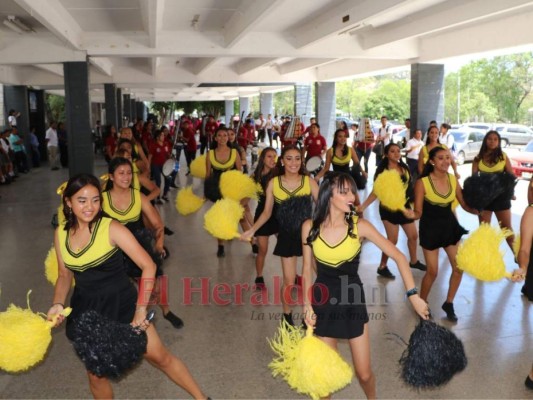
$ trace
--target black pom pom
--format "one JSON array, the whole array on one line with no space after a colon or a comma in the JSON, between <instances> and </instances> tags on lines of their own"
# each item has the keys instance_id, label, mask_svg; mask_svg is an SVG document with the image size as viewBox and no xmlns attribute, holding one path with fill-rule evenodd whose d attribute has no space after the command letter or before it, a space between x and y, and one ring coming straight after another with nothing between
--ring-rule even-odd
<instances>
[{"instance_id":1,"label":"black pom pom","mask_svg":"<svg viewBox=\"0 0 533 400\"><path fill-rule=\"evenodd\" d=\"M499 174L487 173L478 173L467 178L464 183L463 194L463 198L468 205L473 208L481 211L497 197L502 193L502 188L500 184Z\"/></svg>"},{"instance_id":2,"label":"black pom pom","mask_svg":"<svg viewBox=\"0 0 533 400\"><path fill-rule=\"evenodd\" d=\"M204 197L208 199L213 202L215 202L223 198L221 193L219 185L220 181L220 175L216 174L213 174L204 180Z\"/></svg>"},{"instance_id":3,"label":"black pom pom","mask_svg":"<svg viewBox=\"0 0 533 400\"><path fill-rule=\"evenodd\" d=\"M277 209L276 216L280 229L293 233L300 233L303 222L311 217L312 213L312 203L311 196L294 196L280 203Z\"/></svg>"},{"instance_id":4,"label":"black pom pom","mask_svg":"<svg viewBox=\"0 0 533 400\"><path fill-rule=\"evenodd\" d=\"M128 324L120 323L105 318L96 311L90 310L82 314L74 321L73 334L73 342L74 348L80 358L84 362L86 369L98 377L119 378L143 359L147 346L147 337L145 332L135 328Z\"/></svg>"},{"instance_id":5,"label":"black pom pom","mask_svg":"<svg viewBox=\"0 0 533 400\"><path fill-rule=\"evenodd\" d=\"M428 388L434 388L442 385L450 381L455 374L464 370L467 365L467 360L462 342L456 337L454 333L430 320L421 320L411 335L407 349L404 352L400 360L402 378L407 384L419 389Z\"/></svg>"}]
</instances>

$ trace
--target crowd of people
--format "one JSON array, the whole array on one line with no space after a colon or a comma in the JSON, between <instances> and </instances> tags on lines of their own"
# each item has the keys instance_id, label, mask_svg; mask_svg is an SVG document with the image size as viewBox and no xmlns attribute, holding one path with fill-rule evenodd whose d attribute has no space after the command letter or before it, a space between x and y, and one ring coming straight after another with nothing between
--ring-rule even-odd
<instances>
[{"instance_id":1,"label":"crowd of people","mask_svg":"<svg viewBox=\"0 0 533 400\"><path fill-rule=\"evenodd\" d=\"M245 210L241 223L241 240L251 243L256 257L255 291L268 288L263 276L270 235L277 238L273 254L280 257L282 280L281 293L283 320L290 325L299 325L293 314L292 292L295 287L304 292L301 325L314 327L316 336L335 349L338 339L348 339L358 380L368 399L376 396L376 384L370 361L370 342L363 284L358 273L363 242L368 239L383 252L376 268L379 279L395 279L389 259L394 261L404 283L406 295L415 312L424 320L432 316L428 304L432 286L438 274L440 247L446 252L451 270L448 292L442 306L447 319L455 324L462 313L454 308L454 299L460 288L462 273L456 262L457 248L465 231L455 209L458 203L465 211L479 216L479 222L490 222L493 212L502 227L510 228L510 201L498 198L482 212L468 205L464 199L445 124L428 126L424 143L421 130L415 130L406 145L407 162L403 161L399 146L394 142L385 117L380 128L370 137L367 132L351 132L345 124L334 133L332 145L328 145L315 119L306 128L299 119L283 118L283 122L262 114L257 118L236 119L228 126L217 123L212 115L199 119L183 116L166 126L156 127L153 122L141 120L119 131L112 125L103 131L102 150L109 167L109 179L103 191L97 178L84 174L70 178L63 195L63 204L67 225L57 228L55 243L59 266L59 276L49 314L50 318L64 309L73 276L77 281L70 304L76 304L76 313L68 322L84 311L94 309L111 319L132 323L146 330L148 337L147 359L195 398L206 398L184 363L166 349L153 326L145 320L147 310L146 289L136 291L129 278L154 284L147 290L157 292L157 277L163 274L163 260L170 255L164 244L164 235L173 233L164 224L155 205L169 202L169 191L179 186L178 172L181 153L185 153L187 170L199 152L206 155L206 198L213 180L217 186L221 175L230 170L238 170L251 175L258 185L258 204L253 217L247 198L241 202ZM365 211L378 198L372 189L364 200L360 198L358 181L371 175L376 179L385 171L396 171L403 184L406 202L404 211L392 211L380 202L379 213L386 236L364 217ZM533 264L530 258L533 234L530 205L525 213L521 228L521 246L512 280L525 282L521 292L533 302ZM472 172L502 174L511 172L497 132L489 131L472 166ZM90 389L95 397L113 395L109 380L89 374ZM166 304L160 304L164 317L177 329L185 324ZM50 147L59 147L59 137L47 134L51 167L55 168L57 155ZM328 300L343 297L342 288L346 283L358 288L340 305ZM258 142L266 142L256 161L245 150ZM400 226L407 237L407 249L397 248ZM305 167L313 157L321 160L320 168L310 171ZM2 166L3 177L24 165L16 161L10 168ZM225 257L224 241L218 240L216 256ZM374 153L377 167L369 171L368 160ZM168 159L176 164L170 173L163 171ZM424 261L417 256L418 245L423 249ZM533 386L533 369L525 385ZM117 286L105 284L118 279L123 283ZM119 261L114 252L126 253ZM415 284L415 280L421 280L420 291ZM346 144L353 134L353 146ZM303 258L299 274L298 259ZM514 239L512 235L508 240L511 247ZM127 268L117 267L125 261Z\"/></svg>"}]
</instances>

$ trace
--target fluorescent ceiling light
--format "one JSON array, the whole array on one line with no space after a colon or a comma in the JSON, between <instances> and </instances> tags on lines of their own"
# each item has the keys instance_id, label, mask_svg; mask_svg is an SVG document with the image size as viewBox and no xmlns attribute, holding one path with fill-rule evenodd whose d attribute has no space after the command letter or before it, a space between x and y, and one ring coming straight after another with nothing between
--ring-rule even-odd
<instances>
[{"instance_id":1,"label":"fluorescent ceiling light","mask_svg":"<svg viewBox=\"0 0 533 400\"><path fill-rule=\"evenodd\" d=\"M33 32L34 30L19 19L17 17L10 15L3 21L4 25L11 29L19 34L21 34L29 32Z\"/></svg>"}]
</instances>

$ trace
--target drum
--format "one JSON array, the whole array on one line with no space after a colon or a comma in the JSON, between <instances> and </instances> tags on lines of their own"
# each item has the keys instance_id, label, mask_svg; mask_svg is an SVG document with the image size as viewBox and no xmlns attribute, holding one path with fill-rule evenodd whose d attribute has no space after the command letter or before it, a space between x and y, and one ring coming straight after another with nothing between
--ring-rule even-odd
<instances>
[{"instance_id":1,"label":"drum","mask_svg":"<svg viewBox=\"0 0 533 400\"><path fill-rule=\"evenodd\" d=\"M309 173L313 175L317 175L322 169L324 165L324 162L321 157L317 156L316 156L309 158L309 159L306 163L306 168Z\"/></svg>"},{"instance_id":2,"label":"drum","mask_svg":"<svg viewBox=\"0 0 533 400\"><path fill-rule=\"evenodd\" d=\"M162 172L165 177L167 177L171 175L175 168L176 164L176 160L172 159L174 158L169 158L164 164L162 168Z\"/></svg>"}]
</instances>

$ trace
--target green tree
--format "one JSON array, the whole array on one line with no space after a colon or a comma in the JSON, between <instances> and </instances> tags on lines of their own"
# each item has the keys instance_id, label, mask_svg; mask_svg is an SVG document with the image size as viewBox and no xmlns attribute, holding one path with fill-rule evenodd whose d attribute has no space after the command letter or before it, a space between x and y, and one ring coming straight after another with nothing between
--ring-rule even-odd
<instances>
[{"instance_id":1,"label":"green tree","mask_svg":"<svg viewBox=\"0 0 533 400\"><path fill-rule=\"evenodd\" d=\"M65 98L62 96L47 93L45 96L45 107L46 117L47 121L54 121L58 122L61 121L65 121Z\"/></svg>"},{"instance_id":2,"label":"green tree","mask_svg":"<svg viewBox=\"0 0 533 400\"><path fill-rule=\"evenodd\" d=\"M273 98L274 112L279 116L288 114L292 115L294 112L294 90L291 90L280 92L275 93Z\"/></svg>"}]
</instances>

